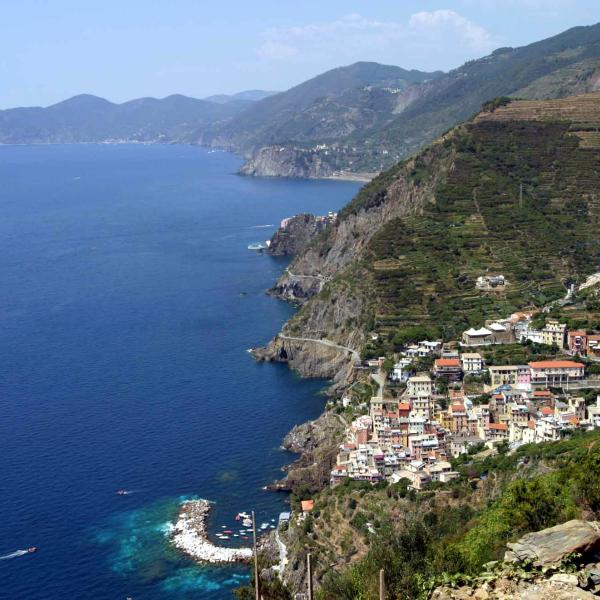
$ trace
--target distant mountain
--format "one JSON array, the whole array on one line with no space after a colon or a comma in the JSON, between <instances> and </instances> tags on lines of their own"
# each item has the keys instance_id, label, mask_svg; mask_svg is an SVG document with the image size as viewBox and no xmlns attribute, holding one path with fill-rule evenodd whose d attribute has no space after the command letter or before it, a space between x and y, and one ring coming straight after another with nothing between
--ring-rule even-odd
<instances>
[{"instance_id":1,"label":"distant mountain","mask_svg":"<svg viewBox=\"0 0 600 600\"><path fill-rule=\"evenodd\" d=\"M248 107L250 101L240 99L222 104L195 99L180 95L173 95L162 99L142 98L119 104L92 95L82 94L45 108L39 107L17 108L0 111L0 143L57 143L123 141L149 142L154 141L182 141L198 127L213 125L223 120L230 119L237 113Z\"/></svg>"},{"instance_id":2,"label":"distant mountain","mask_svg":"<svg viewBox=\"0 0 600 600\"><path fill-rule=\"evenodd\" d=\"M316 142L327 139L344 138L351 134L380 125L389 120L410 95L415 85L421 85L442 75L442 72L428 73L370 62L360 62L349 66L333 69L294 87L287 91L273 95L254 104L222 127L205 133L202 141L248 151L255 150L267 144L293 141Z\"/></svg>"},{"instance_id":3,"label":"distant mountain","mask_svg":"<svg viewBox=\"0 0 600 600\"><path fill-rule=\"evenodd\" d=\"M254 90L246 90L232 95L224 94L220 94L214 95L204 98L206 101L218 103L226 103L239 100L246 101L256 102L278 93L277 91Z\"/></svg>"},{"instance_id":4,"label":"distant mountain","mask_svg":"<svg viewBox=\"0 0 600 600\"><path fill-rule=\"evenodd\" d=\"M228 141L251 155L243 170L247 174L322 177L345 171L356 172L377 172L394 164L453 126L476 113L484 102L498 96L508 96L538 99L561 97L600 89L600 24L587 27L576 27L554 37L520 48L500 48L487 57L472 61L446 74L423 74L370 63L361 63L326 73L284 93L259 102L222 127L228 137L215 139L226 146ZM393 82L394 77L404 80Z\"/></svg>"},{"instance_id":5,"label":"distant mountain","mask_svg":"<svg viewBox=\"0 0 600 600\"><path fill-rule=\"evenodd\" d=\"M449 73L416 71L370 62L360 62L328 71L284 92L276 93L254 90L232 95L220 95L201 100L176 95L162 99L144 98L116 105L98 97L82 95L46 108L20 108L0 111L0 143L88 142L107 141L152 141L195 143L232 150L247 158L241 172L252 175L306 177L353 176L379 172L410 155L448 129L476 113L484 102L502 96L536 99L558 98L600 89L600 24L587 27L576 27L554 37L520 48L501 48L481 59L470 61Z\"/></svg>"}]
</instances>

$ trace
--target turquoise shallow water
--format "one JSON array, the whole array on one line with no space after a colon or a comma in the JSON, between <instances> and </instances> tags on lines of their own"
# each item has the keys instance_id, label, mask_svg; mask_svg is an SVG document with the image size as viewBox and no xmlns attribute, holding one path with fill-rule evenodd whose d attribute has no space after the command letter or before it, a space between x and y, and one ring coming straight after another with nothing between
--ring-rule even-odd
<instances>
[{"instance_id":1,"label":"turquoise shallow water","mask_svg":"<svg viewBox=\"0 0 600 600\"><path fill-rule=\"evenodd\" d=\"M248 576L244 567L200 567L171 548L165 528L175 517L181 498L197 496L215 501L210 534L231 526L238 510L256 510L259 522L272 520L284 506L284 497L261 490L293 457L278 448L282 438L292 426L320 414L324 382L301 380L282 365L257 365L245 350L270 338L293 311L264 293L287 263L248 251L246 245L269 238L281 218L303 211L322 213L345 205L358 188L352 183L256 180L233 175L240 162L231 155L178 146L90 146L0 147L0 511L0 557L35 544L39 552L0 561L0 597L39 600L69 598L230 599L231 589ZM132 490L129 496L116 496L117 489Z\"/></svg>"}]
</instances>

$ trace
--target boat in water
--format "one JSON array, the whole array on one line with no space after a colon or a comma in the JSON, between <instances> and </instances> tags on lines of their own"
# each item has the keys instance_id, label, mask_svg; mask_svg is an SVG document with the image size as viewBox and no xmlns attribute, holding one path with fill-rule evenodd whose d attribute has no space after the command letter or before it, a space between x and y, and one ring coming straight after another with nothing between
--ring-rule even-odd
<instances>
[{"instance_id":1,"label":"boat in water","mask_svg":"<svg viewBox=\"0 0 600 600\"><path fill-rule=\"evenodd\" d=\"M266 249L268 248L270 244L270 240L268 240L264 242L257 242L249 244L248 247L249 250L257 251L261 251Z\"/></svg>"}]
</instances>

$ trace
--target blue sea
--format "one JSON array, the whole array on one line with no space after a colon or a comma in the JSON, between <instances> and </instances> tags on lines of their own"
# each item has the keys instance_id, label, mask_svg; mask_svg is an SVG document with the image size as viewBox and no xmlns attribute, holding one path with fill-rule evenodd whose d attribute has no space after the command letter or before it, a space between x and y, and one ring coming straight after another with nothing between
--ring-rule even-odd
<instances>
[{"instance_id":1,"label":"blue sea","mask_svg":"<svg viewBox=\"0 0 600 600\"><path fill-rule=\"evenodd\" d=\"M264 294L287 262L247 250L248 244L270 238L281 218L301 212L323 213L342 207L357 191L358 184L320 181L261 180L236 176L240 161L235 156L186 146L98 145L0 147L0 557L34 545L39 552L0 560L0 597L14 599L231 599L233 589L249 577L244 566L201 567L173 549L166 532L184 498L201 497L214 501L211 533L233 526L236 512L255 510L259 524L276 518L285 507L285 496L263 491L262 487L281 475L281 467L295 458L278 447L289 428L316 416L322 411L324 381L301 380L283 365L254 363L246 349L267 341L293 312L291 307ZM118 497L119 488L133 493Z\"/></svg>"}]
</instances>

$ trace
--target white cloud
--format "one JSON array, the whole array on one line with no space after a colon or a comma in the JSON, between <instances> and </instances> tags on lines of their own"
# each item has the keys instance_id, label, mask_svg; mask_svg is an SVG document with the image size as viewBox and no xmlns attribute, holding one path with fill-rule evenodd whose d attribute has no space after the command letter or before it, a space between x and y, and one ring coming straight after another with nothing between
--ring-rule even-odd
<instances>
[{"instance_id":1,"label":"white cloud","mask_svg":"<svg viewBox=\"0 0 600 600\"><path fill-rule=\"evenodd\" d=\"M258 58L264 60L271 61L288 60L296 57L298 53L298 49L292 46L276 41L267 40L256 51Z\"/></svg>"},{"instance_id":2,"label":"white cloud","mask_svg":"<svg viewBox=\"0 0 600 600\"><path fill-rule=\"evenodd\" d=\"M450 33L455 35L457 39L467 44L474 50L488 51L494 47L495 43L493 37L487 30L452 10L446 9L442 9L429 12L420 12L412 15L409 22L409 27L414 31L421 33L443 35Z\"/></svg>"},{"instance_id":3,"label":"white cloud","mask_svg":"<svg viewBox=\"0 0 600 600\"><path fill-rule=\"evenodd\" d=\"M400 65L409 68L447 68L459 64L464 60L485 54L502 43L484 28L450 9L415 13L406 22L371 19L356 13L349 14L332 21L290 27L269 29L263 33L263 43L254 51L258 60L267 63L286 61L297 63L309 63L332 59L338 64L348 61L363 60L376 60Z\"/></svg>"}]
</instances>

